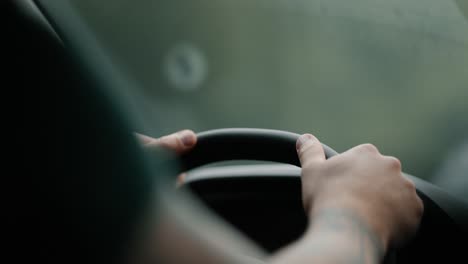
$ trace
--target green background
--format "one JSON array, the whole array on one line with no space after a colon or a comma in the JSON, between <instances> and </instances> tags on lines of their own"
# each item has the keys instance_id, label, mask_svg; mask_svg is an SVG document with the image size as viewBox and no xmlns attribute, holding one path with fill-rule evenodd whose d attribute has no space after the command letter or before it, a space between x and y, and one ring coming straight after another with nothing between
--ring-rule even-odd
<instances>
[{"instance_id":1,"label":"green background","mask_svg":"<svg viewBox=\"0 0 468 264\"><path fill-rule=\"evenodd\" d=\"M106 1L78 0L73 3L113 62L131 80L132 102L138 107L144 126L141 132L157 136L188 127L196 131L225 127L256 127L281 129L299 133L310 132L338 151L343 151L357 144L370 142L378 146L382 153L399 157L402 161L404 171L426 179L431 178L450 151L468 138L468 23L454 2L431 0L325 0L321 1L307 0L214 0ZM202 76L196 84L186 88L168 77L169 66L183 78L191 78L197 74ZM189 49L188 54L180 51L184 47ZM168 62L175 56L171 67ZM468 162L468 157L461 161Z\"/></svg>"}]
</instances>

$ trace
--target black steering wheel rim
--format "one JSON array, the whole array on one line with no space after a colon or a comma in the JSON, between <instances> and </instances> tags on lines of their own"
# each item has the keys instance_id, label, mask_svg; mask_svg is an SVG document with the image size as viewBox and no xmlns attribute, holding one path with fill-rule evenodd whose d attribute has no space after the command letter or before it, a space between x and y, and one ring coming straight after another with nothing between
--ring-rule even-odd
<instances>
[{"instance_id":1,"label":"black steering wheel rim","mask_svg":"<svg viewBox=\"0 0 468 264\"><path fill-rule=\"evenodd\" d=\"M450 242L453 236L464 238L468 227L468 206L449 195L439 188L416 177L403 173L406 177L415 183L418 194L423 201L425 209L419 230L410 244L401 250L390 249L382 263L411 263L417 260L426 259L431 261L438 258L446 258L448 253L454 256L462 256L464 252L459 245ZM197 134L198 142L194 149L180 157L181 170L185 171L214 162L232 160L259 160L285 163L300 166L295 144L300 134L283 131L267 129L241 128L229 128L205 131ZM336 151L327 146L322 144L327 159L337 154ZM432 252L426 258L422 257L428 252Z\"/></svg>"},{"instance_id":2,"label":"black steering wheel rim","mask_svg":"<svg viewBox=\"0 0 468 264\"><path fill-rule=\"evenodd\" d=\"M214 162L232 160L257 160L279 162L293 165L301 167L296 150L296 142L300 135L295 133L285 131L269 129L245 128L225 128L206 131L197 134L197 145L189 152L180 157L181 165L183 170L188 170ZM338 154L335 150L322 143L324 150L327 159Z\"/></svg>"},{"instance_id":3,"label":"black steering wheel rim","mask_svg":"<svg viewBox=\"0 0 468 264\"><path fill-rule=\"evenodd\" d=\"M225 128L205 131L197 134L197 145L189 152L181 156L180 159L182 170L188 170L211 163L219 161L236 160L257 160L279 162L294 165L299 167L301 166L296 149L296 143L300 135L295 133L285 131L269 129L247 128ZM338 154L335 150L322 143L326 159L333 157ZM396 263L393 250L386 255L383 263Z\"/></svg>"}]
</instances>

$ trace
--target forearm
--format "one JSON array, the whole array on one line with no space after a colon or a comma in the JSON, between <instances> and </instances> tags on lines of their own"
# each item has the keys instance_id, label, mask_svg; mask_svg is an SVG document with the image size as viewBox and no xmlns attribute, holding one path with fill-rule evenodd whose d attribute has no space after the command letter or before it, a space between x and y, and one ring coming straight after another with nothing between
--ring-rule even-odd
<instances>
[{"instance_id":1,"label":"forearm","mask_svg":"<svg viewBox=\"0 0 468 264\"><path fill-rule=\"evenodd\" d=\"M365 263L379 263L384 253L380 242L362 221L350 211L339 209L325 209L317 213L312 217L310 226L304 236L298 241L292 245L282 250L271 259L271 263Z\"/></svg>"},{"instance_id":2,"label":"forearm","mask_svg":"<svg viewBox=\"0 0 468 264\"><path fill-rule=\"evenodd\" d=\"M171 192L165 192L161 191L159 198L160 203L159 205L158 218L150 220L151 232L149 236L145 230L145 237L150 241L144 241L143 244L148 246L144 247L139 247L140 251L136 253L136 259L133 263L145 264L152 263L202 263L206 264L215 263L234 263L257 264L267 257L265 253L252 242L215 217L208 211L202 207L188 194L182 191L175 195ZM158 225L153 225L156 221Z\"/></svg>"},{"instance_id":3,"label":"forearm","mask_svg":"<svg viewBox=\"0 0 468 264\"><path fill-rule=\"evenodd\" d=\"M257 254L253 254L248 250L243 251L236 248L232 248L233 244L232 241L227 242L218 236L218 241L213 241L206 237L194 232L188 227L181 223L176 222L172 219L163 219L159 225L156 243L158 247L154 249L152 253L144 255L151 257L149 261L138 261L139 264L168 263L185 263L224 264L231 263L235 264L239 263L246 264L259 264L263 263Z\"/></svg>"}]
</instances>

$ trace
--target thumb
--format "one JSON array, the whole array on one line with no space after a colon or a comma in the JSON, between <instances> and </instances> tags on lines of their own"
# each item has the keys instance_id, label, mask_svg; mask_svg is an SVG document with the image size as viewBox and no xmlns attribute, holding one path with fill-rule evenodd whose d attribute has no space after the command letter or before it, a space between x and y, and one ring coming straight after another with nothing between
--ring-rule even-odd
<instances>
[{"instance_id":1,"label":"thumb","mask_svg":"<svg viewBox=\"0 0 468 264\"><path fill-rule=\"evenodd\" d=\"M144 145L145 147L150 148L157 148L162 147L174 151L179 154L183 153L194 147L197 141L196 135L193 131L189 130L183 130L178 132L158 138L157 139L142 135L137 134L137 136Z\"/></svg>"},{"instance_id":2,"label":"thumb","mask_svg":"<svg viewBox=\"0 0 468 264\"><path fill-rule=\"evenodd\" d=\"M296 147L299 159L303 168L306 167L317 165L325 161L325 156L323 148L321 144L318 139L314 136L310 134L302 134L298 139L296 143Z\"/></svg>"}]
</instances>

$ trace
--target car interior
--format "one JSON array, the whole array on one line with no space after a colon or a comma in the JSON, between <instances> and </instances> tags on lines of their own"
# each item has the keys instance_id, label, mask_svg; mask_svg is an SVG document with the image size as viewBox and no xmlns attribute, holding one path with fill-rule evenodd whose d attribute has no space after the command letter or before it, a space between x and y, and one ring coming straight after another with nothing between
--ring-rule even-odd
<instances>
[{"instance_id":1,"label":"car interior","mask_svg":"<svg viewBox=\"0 0 468 264\"><path fill-rule=\"evenodd\" d=\"M49 262L103 263L125 263L123 255L136 224L144 216L148 206L156 206L150 198L155 190L156 178L170 173L160 165L155 167L138 145L133 136L138 120L130 102L126 101L126 83L89 36L82 22L67 1L31 0L2 1L2 17L7 55L3 63L8 68L7 83L13 89L21 88L25 92L24 137L35 136L33 146L27 144L22 158L33 176L22 180L19 186L26 186L27 196L18 215L25 235L18 237L24 257L34 256ZM189 171L190 176L179 191L189 191L218 216L255 242L268 253L278 250L301 236L307 224L301 201L300 169L294 145L299 135L289 131L253 128L220 128L199 133L197 146L190 152L179 158L169 158L170 164L179 163L178 172ZM415 184L425 208L420 227L413 239L401 248L392 249L386 261L393 263L463 262L466 257L466 236L468 232L468 204L425 180L406 174ZM233 163L215 166L205 166L213 163L232 160L260 160L266 163L239 164ZM337 154L336 150L324 145L327 158Z\"/></svg>"}]
</instances>

